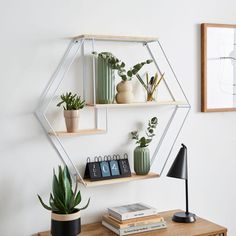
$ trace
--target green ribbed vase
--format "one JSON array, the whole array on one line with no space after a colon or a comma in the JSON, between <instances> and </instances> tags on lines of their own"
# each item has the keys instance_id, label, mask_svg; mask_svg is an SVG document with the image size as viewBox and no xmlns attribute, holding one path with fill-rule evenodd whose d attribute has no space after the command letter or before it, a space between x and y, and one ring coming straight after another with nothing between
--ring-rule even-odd
<instances>
[{"instance_id":1,"label":"green ribbed vase","mask_svg":"<svg viewBox=\"0 0 236 236\"><path fill-rule=\"evenodd\" d=\"M107 104L114 103L115 93L115 82L114 71L111 67L107 62L106 60L99 56L98 57L98 70L97 89L97 103L102 104Z\"/></svg>"},{"instance_id":2,"label":"green ribbed vase","mask_svg":"<svg viewBox=\"0 0 236 236\"><path fill-rule=\"evenodd\" d=\"M134 149L134 170L137 175L147 175L149 173L150 169L150 152L148 148L146 147L139 147L139 146Z\"/></svg>"}]
</instances>

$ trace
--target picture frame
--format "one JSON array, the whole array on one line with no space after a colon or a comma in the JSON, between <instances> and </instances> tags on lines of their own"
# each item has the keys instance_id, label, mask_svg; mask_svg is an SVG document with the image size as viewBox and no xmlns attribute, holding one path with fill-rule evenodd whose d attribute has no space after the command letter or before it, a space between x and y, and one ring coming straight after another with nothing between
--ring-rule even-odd
<instances>
[{"instance_id":1,"label":"picture frame","mask_svg":"<svg viewBox=\"0 0 236 236\"><path fill-rule=\"evenodd\" d=\"M217 112L236 111L236 25L226 24L222 24L202 23L201 26L201 112Z\"/></svg>"}]
</instances>

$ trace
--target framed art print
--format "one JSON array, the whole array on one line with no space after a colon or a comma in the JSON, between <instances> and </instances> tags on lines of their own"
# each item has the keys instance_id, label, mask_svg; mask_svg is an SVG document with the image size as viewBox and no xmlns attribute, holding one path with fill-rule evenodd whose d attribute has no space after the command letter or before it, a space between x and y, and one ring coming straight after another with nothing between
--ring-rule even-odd
<instances>
[{"instance_id":1,"label":"framed art print","mask_svg":"<svg viewBox=\"0 0 236 236\"><path fill-rule=\"evenodd\" d=\"M214 24L202 23L201 26L201 75L202 79L201 90L202 95L201 98L201 108L202 112L232 111L236 111L236 25L220 24Z\"/></svg>"}]
</instances>

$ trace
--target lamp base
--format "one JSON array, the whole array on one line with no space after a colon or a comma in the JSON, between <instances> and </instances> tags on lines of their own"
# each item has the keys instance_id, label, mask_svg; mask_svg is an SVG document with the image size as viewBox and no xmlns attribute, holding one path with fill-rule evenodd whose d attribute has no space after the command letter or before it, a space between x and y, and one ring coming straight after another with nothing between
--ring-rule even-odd
<instances>
[{"instance_id":1,"label":"lamp base","mask_svg":"<svg viewBox=\"0 0 236 236\"><path fill-rule=\"evenodd\" d=\"M191 213L182 212L178 212L174 214L172 218L173 221L181 223L192 223L196 221L195 214Z\"/></svg>"}]
</instances>

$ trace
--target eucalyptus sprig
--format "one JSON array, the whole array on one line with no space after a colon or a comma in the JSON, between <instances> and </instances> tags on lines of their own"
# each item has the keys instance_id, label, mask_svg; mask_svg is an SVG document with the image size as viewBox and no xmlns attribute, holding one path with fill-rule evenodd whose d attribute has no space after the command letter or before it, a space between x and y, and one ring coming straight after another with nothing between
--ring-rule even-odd
<instances>
[{"instance_id":1,"label":"eucalyptus sprig","mask_svg":"<svg viewBox=\"0 0 236 236\"><path fill-rule=\"evenodd\" d=\"M90 198L87 203L84 207L80 208L76 208L76 206L80 204L81 200L81 195L79 190L78 192L78 183L76 180L76 185L73 191L72 182L67 166L66 165L63 169L60 165L58 168L58 177L55 173L55 169L53 172L53 182L52 193L50 193L49 204L50 205L46 205L43 201L42 198L38 195L37 195L40 202L44 208L58 214L70 214L87 208L89 204L90 200Z\"/></svg>"},{"instance_id":2,"label":"eucalyptus sprig","mask_svg":"<svg viewBox=\"0 0 236 236\"><path fill-rule=\"evenodd\" d=\"M147 129L146 130L146 136L148 137L142 136L144 137L139 138L139 134L138 131L132 131L131 133L132 139L136 140L136 144L141 147L146 147L150 144L152 140L155 135L155 133L154 133L158 123L158 121L157 117L154 117L149 120Z\"/></svg>"},{"instance_id":3,"label":"eucalyptus sprig","mask_svg":"<svg viewBox=\"0 0 236 236\"><path fill-rule=\"evenodd\" d=\"M115 56L110 52L102 52L97 54L97 52L93 52L93 54L98 56L105 60L111 67L112 69L117 70L118 75L120 76L123 81L127 81L132 79L132 77L136 75L139 71L145 64L149 64L153 62L154 61L150 59L142 62L135 65L127 71L125 68L126 64Z\"/></svg>"},{"instance_id":4,"label":"eucalyptus sprig","mask_svg":"<svg viewBox=\"0 0 236 236\"><path fill-rule=\"evenodd\" d=\"M65 104L65 106L63 106L64 110L78 110L83 108L85 104L85 101L80 99L82 98L76 94L72 95L72 93L70 92L65 94L62 94L60 97L62 101L57 104L58 108L59 107L63 104Z\"/></svg>"},{"instance_id":5,"label":"eucalyptus sprig","mask_svg":"<svg viewBox=\"0 0 236 236\"><path fill-rule=\"evenodd\" d=\"M123 68L122 67L119 71L118 69L118 74L121 78L124 81L131 80L133 76L135 76L139 71L145 64L149 64L153 62L154 61L150 59L145 61L144 61L135 65L127 71Z\"/></svg>"}]
</instances>

